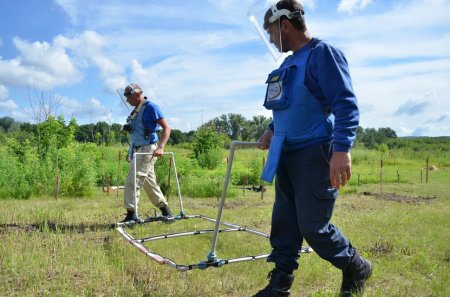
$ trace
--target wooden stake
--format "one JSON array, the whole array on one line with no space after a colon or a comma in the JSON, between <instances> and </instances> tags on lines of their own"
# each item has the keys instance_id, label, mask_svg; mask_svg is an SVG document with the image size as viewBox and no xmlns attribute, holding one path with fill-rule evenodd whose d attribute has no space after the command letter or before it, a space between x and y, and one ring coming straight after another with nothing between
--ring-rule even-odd
<instances>
[{"instance_id":1,"label":"wooden stake","mask_svg":"<svg viewBox=\"0 0 450 297\"><path fill-rule=\"evenodd\" d=\"M109 196L110 190L110 176L107 176L107 187L106 185L107 189L107 196Z\"/></svg>"},{"instance_id":2,"label":"wooden stake","mask_svg":"<svg viewBox=\"0 0 450 297\"><path fill-rule=\"evenodd\" d=\"M59 162L58 155L57 153L56 160L56 172L55 183L54 194L55 200L58 200L59 194L59 181L60 183L59 175Z\"/></svg>"},{"instance_id":3,"label":"wooden stake","mask_svg":"<svg viewBox=\"0 0 450 297\"><path fill-rule=\"evenodd\" d=\"M380 195L383 191L383 182L382 178L383 174L383 160L381 160L380 163Z\"/></svg>"},{"instance_id":4,"label":"wooden stake","mask_svg":"<svg viewBox=\"0 0 450 297\"><path fill-rule=\"evenodd\" d=\"M121 165L120 167L121 161L121 152L119 149L118 158L118 171L117 184L116 197L119 197L119 193L120 179L120 171Z\"/></svg>"},{"instance_id":5,"label":"wooden stake","mask_svg":"<svg viewBox=\"0 0 450 297\"><path fill-rule=\"evenodd\" d=\"M264 196L264 182L263 180L259 180L261 181L261 200L263 200ZM262 163L262 167L264 170L266 159L265 161L265 157L263 156Z\"/></svg>"},{"instance_id":6,"label":"wooden stake","mask_svg":"<svg viewBox=\"0 0 450 297\"><path fill-rule=\"evenodd\" d=\"M218 180L217 185L217 190L218 188L217 192L218 194L217 198L217 202L219 202L220 198L220 183ZM227 159L228 161L228 158Z\"/></svg>"}]
</instances>

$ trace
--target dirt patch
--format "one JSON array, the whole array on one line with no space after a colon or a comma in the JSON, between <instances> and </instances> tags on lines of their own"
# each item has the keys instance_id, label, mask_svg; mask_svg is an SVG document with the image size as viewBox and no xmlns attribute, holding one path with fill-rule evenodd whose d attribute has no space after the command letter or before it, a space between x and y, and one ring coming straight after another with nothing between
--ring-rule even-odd
<instances>
[{"instance_id":1,"label":"dirt patch","mask_svg":"<svg viewBox=\"0 0 450 297\"><path fill-rule=\"evenodd\" d=\"M68 225L58 224L51 222L45 222L47 223L35 224L0 224L0 233L8 231L13 231L36 232L47 232L70 233L79 233L83 234L89 231L96 231L109 230L115 228L115 224L95 224L89 225L85 224L73 225Z\"/></svg>"},{"instance_id":2,"label":"dirt patch","mask_svg":"<svg viewBox=\"0 0 450 297\"><path fill-rule=\"evenodd\" d=\"M438 198L435 196L416 196L418 197L404 195L395 193L378 193L368 192L364 192L361 194L368 196L372 196L378 199L399 202L412 204L429 203L430 200Z\"/></svg>"},{"instance_id":3,"label":"dirt patch","mask_svg":"<svg viewBox=\"0 0 450 297\"><path fill-rule=\"evenodd\" d=\"M392 253L392 252L394 248L392 244L384 240L379 240L374 243L374 245L370 248L370 252L374 255L379 256L388 254Z\"/></svg>"}]
</instances>

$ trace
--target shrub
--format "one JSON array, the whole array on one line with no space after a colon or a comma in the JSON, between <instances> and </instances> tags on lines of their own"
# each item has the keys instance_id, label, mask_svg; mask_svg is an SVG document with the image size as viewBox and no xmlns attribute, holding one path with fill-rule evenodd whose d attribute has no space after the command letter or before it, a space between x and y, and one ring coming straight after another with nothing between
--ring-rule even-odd
<instances>
[{"instance_id":1,"label":"shrub","mask_svg":"<svg viewBox=\"0 0 450 297\"><path fill-rule=\"evenodd\" d=\"M202 127L194 134L193 151L194 155L197 160L199 164L202 168L213 169L217 167L220 162L222 154L220 149L223 147L224 141L223 137L217 134L215 130L211 127Z\"/></svg>"}]
</instances>

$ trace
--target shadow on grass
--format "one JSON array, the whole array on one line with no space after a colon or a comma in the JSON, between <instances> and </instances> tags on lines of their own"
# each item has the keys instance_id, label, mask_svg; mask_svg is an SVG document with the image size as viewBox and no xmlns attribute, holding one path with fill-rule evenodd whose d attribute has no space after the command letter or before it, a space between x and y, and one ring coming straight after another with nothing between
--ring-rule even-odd
<instances>
[{"instance_id":1,"label":"shadow on grass","mask_svg":"<svg viewBox=\"0 0 450 297\"><path fill-rule=\"evenodd\" d=\"M88 231L101 231L113 229L115 228L115 224L89 224L67 225L59 224L52 222L41 222L43 223L31 224L0 224L0 233L7 231L13 231L38 232L43 232L66 233L80 233L82 234Z\"/></svg>"}]
</instances>

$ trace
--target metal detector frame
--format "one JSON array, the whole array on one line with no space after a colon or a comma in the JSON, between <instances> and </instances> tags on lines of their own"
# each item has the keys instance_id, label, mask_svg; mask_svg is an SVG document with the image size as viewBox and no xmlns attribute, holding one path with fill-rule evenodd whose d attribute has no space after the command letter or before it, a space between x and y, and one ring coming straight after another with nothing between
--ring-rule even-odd
<instances>
[{"instance_id":1,"label":"metal detector frame","mask_svg":"<svg viewBox=\"0 0 450 297\"><path fill-rule=\"evenodd\" d=\"M269 234L256 230L249 229L235 224L221 221L222 212L227 192L235 150L237 146L258 146L258 142L231 141L227 167L223 189L216 219L198 214L192 215L186 215L184 211L178 177L175 162L174 155L171 151L163 154L170 155L174 171L180 207L180 214L172 218L168 218L161 216L150 217L144 220L136 222L122 222L116 224L116 230L131 244L137 248L148 257L162 265L166 264L180 271L185 271L195 269L205 269L211 267L220 267L224 265L233 263L263 259L267 258L270 254L265 254L226 259L222 259L218 258L215 251L218 237L218 233L242 231L269 239ZM152 251L143 244L146 242L176 237L205 234L213 233L210 250L205 261L200 261L199 263L186 265L182 264L178 264L172 260ZM215 229L210 229L182 232L169 234L165 234L138 239L135 238L125 231L125 227L160 221L165 222L178 221L186 219L192 219L198 218L215 223ZM137 212L136 165L136 158L133 158L133 162L135 178L134 192L136 212ZM313 252L311 248L302 246L299 253L308 253ZM135 153L135 155L143 155L151 153ZM221 225L228 227L223 229L219 229Z\"/></svg>"}]
</instances>

